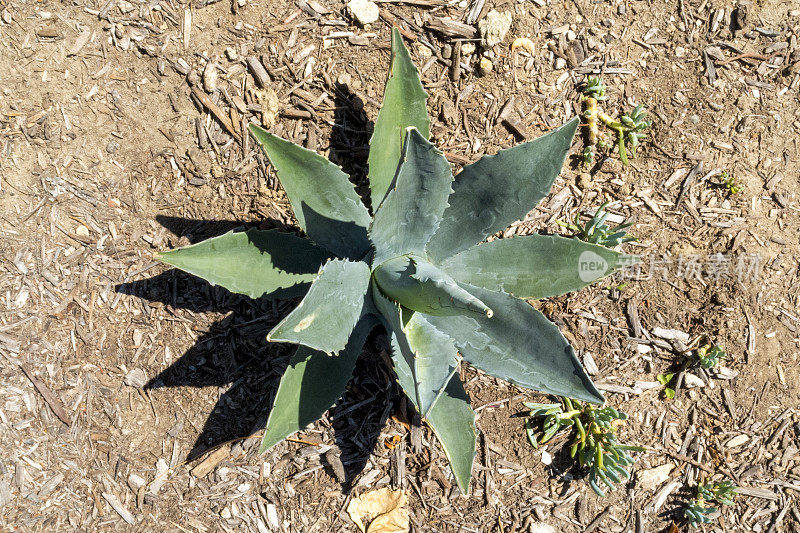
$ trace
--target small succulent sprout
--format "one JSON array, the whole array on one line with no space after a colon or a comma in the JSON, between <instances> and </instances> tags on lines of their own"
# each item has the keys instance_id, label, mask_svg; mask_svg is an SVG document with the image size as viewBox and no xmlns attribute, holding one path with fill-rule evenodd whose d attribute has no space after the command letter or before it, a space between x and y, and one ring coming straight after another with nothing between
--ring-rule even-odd
<instances>
[{"instance_id":1,"label":"small succulent sprout","mask_svg":"<svg viewBox=\"0 0 800 533\"><path fill-rule=\"evenodd\" d=\"M721 346L706 344L698 348L696 353L698 361L701 367L705 369L710 369L716 366L723 358L727 357L727 354Z\"/></svg>"},{"instance_id":2,"label":"small succulent sprout","mask_svg":"<svg viewBox=\"0 0 800 533\"><path fill-rule=\"evenodd\" d=\"M639 104L631 112L622 115L621 120L623 127L624 137L620 145L620 155L624 164L627 164L627 156L625 153L625 143L627 143L632 158L636 156L636 150L640 142L647 136L642 132L651 126L651 121L647 121L645 118L648 114L643 105Z\"/></svg>"},{"instance_id":3,"label":"small succulent sprout","mask_svg":"<svg viewBox=\"0 0 800 533\"><path fill-rule=\"evenodd\" d=\"M723 171L721 175L722 182L722 186L728 191L730 195L735 195L739 193L743 190L743 187L736 182L735 178L726 171Z\"/></svg>"},{"instance_id":4,"label":"small succulent sprout","mask_svg":"<svg viewBox=\"0 0 800 533\"><path fill-rule=\"evenodd\" d=\"M557 326L525 301L568 293L631 263L632 257L589 242L540 234L482 242L526 215L549 192L562 167L579 122L577 117L542 137L486 157L463 168L455 180L446 157L430 143L425 91L398 30L392 31L390 72L370 143L368 162L372 216L343 171L325 158L251 124L248 129L264 151L278 177L306 239L273 231L230 233L188 247L161 253L161 260L238 293L264 298L305 295L297 307L271 330L268 339L298 345L279 384L260 448L263 452L320 417L344 393L368 334L381 325L389 337L391 362L401 389L441 442L460 490L468 491L476 444L475 415L457 372L462 361L516 385L597 404L604 401ZM605 267L588 278L580 271L586 253Z\"/></svg>"},{"instance_id":5,"label":"small succulent sprout","mask_svg":"<svg viewBox=\"0 0 800 533\"><path fill-rule=\"evenodd\" d=\"M633 224L631 223L623 223L613 228L604 223L610 214L604 209L608 205L608 201L599 207L593 216L585 225L581 225L580 218L580 213L576 214L575 218L573 223L565 223L560 221L556 222L563 227L575 232L578 239L588 242L612 248L618 245L628 242L636 241L637 239L625 231Z\"/></svg>"},{"instance_id":6,"label":"small succulent sprout","mask_svg":"<svg viewBox=\"0 0 800 533\"><path fill-rule=\"evenodd\" d=\"M733 497L735 497L737 488L735 484L729 480L719 482L703 482L698 484L696 488L696 495L684 509L684 515L691 527L696 528L703 524L711 523L711 516L717 512L718 508L711 505L714 502L723 505L730 506L734 505Z\"/></svg>"},{"instance_id":7,"label":"small succulent sprout","mask_svg":"<svg viewBox=\"0 0 800 533\"><path fill-rule=\"evenodd\" d=\"M711 516L718 511L718 509L712 506L707 506L704 501L698 500L692 500L684 510L684 516L692 528L697 528L704 524L711 523Z\"/></svg>"},{"instance_id":8,"label":"small succulent sprout","mask_svg":"<svg viewBox=\"0 0 800 533\"><path fill-rule=\"evenodd\" d=\"M630 478L628 469L636 460L627 452L636 451L644 451L643 447L624 445L617 442L615 420L627 420L627 415L618 411L610 406L599 408L587 405L581 418L576 419L576 427L578 434L570 450L571 457L576 458L580 466L589 469L588 482L593 491L601 497L605 495L604 491L601 487L600 482L613 490L614 484Z\"/></svg>"},{"instance_id":9,"label":"small succulent sprout","mask_svg":"<svg viewBox=\"0 0 800 533\"><path fill-rule=\"evenodd\" d=\"M565 412L561 404L546 404L527 402L523 402L523 405L530 410L525 423L526 434L530 442L534 448L538 448L539 445L547 442L555 436L560 429L573 426L575 422L574 418L582 412L578 409L572 409L571 403L569 403L568 411ZM542 432L541 437L537 437L537 433L534 424L534 419L540 417L545 417L542 426ZM565 402L570 402L569 398L565 398Z\"/></svg>"},{"instance_id":10,"label":"small succulent sprout","mask_svg":"<svg viewBox=\"0 0 800 533\"><path fill-rule=\"evenodd\" d=\"M599 77L595 77L589 76L582 91L584 98L593 98L598 101L606 99L606 87L601 78Z\"/></svg>"}]
</instances>

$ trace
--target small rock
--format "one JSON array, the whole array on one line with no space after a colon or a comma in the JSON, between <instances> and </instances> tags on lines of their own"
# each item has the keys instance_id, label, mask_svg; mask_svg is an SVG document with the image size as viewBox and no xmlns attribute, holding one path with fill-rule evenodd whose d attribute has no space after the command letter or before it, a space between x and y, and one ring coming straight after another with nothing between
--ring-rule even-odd
<instances>
[{"instance_id":1,"label":"small rock","mask_svg":"<svg viewBox=\"0 0 800 533\"><path fill-rule=\"evenodd\" d=\"M545 451L542 451L542 453L541 460L544 465L548 465L552 464L552 456L549 452Z\"/></svg>"},{"instance_id":2,"label":"small rock","mask_svg":"<svg viewBox=\"0 0 800 533\"><path fill-rule=\"evenodd\" d=\"M531 523L529 529L529 533L558 533L558 531L552 526L543 522L534 522L536 523Z\"/></svg>"},{"instance_id":3,"label":"small rock","mask_svg":"<svg viewBox=\"0 0 800 533\"><path fill-rule=\"evenodd\" d=\"M9 24L12 22L12 18L11 13L7 10L3 10L2 15L0 15L0 17L5 24Z\"/></svg>"},{"instance_id":4,"label":"small rock","mask_svg":"<svg viewBox=\"0 0 800 533\"><path fill-rule=\"evenodd\" d=\"M462 56L468 56L474 53L476 49L476 48L475 44L471 42L468 42L461 45L461 50Z\"/></svg>"},{"instance_id":5,"label":"small rock","mask_svg":"<svg viewBox=\"0 0 800 533\"><path fill-rule=\"evenodd\" d=\"M79 236L85 237L89 237L90 232L88 228L84 225L81 224L76 227L75 234Z\"/></svg>"},{"instance_id":6,"label":"small rock","mask_svg":"<svg viewBox=\"0 0 800 533\"><path fill-rule=\"evenodd\" d=\"M267 88L255 91L256 96L258 101L261 106L262 114L262 124L265 128L269 129L275 126L280 106L280 102L276 93L272 88Z\"/></svg>"},{"instance_id":7,"label":"small rock","mask_svg":"<svg viewBox=\"0 0 800 533\"><path fill-rule=\"evenodd\" d=\"M644 490L653 490L657 488L669 478L669 474L674 468L673 464L668 463L648 470L640 470L637 474L637 488Z\"/></svg>"},{"instance_id":8,"label":"small rock","mask_svg":"<svg viewBox=\"0 0 800 533\"><path fill-rule=\"evenodd\" d=\"M147 381L147 375L143 369L138 368L130 371L125 375L124 380L125 385L137 388L143 388Z\"/></svg>"},{"instance_id":9,"label":"small rock","mask_svg":"<svg viewBox=\"0 0 800 533\"><path fill-rule=\"evenodd\" d=\"M418 43L417 48L417 52L418 54L421 58L426 60L432 57L432 51L426 46L420 43Z\"/></svg>"},{"instance_id":10,"label":"small rock","mask_svg":"<svg viewBox=\"0 0 800 533\"><path fill-rule=\"evenodd\" d=\"M214 93L217 89L219 76L219 72L215 63L210 60L206 65L203 72L203 84L206 91L210 93Z\"/></svg>"},{"instance_id":11,"label":"small rock","mask_svg":"<svg viewBox=\"0 0 800 533\"><path fill-rule=\"evenodd\" d=\"M347 5L349 11L355 20L361 25L366 25L377 21L379 17L379 8L372 0L350 0Z\"/></svg>"},{"instance_id":12,"label":"small rock","mask_svg":"<svg viewBox=\"0 0 800 533\"><path fill-rule=\"evenodd\" d=\"M230 61L237 61L238 59L238 53L234 47L227 47L225 50L226 55Z\"/></svg>"},{"instance_id":13,"label":"small rock","mask_svg":"<svg viewBox=\"0 0 800 533\"><path fill-rule=\"evenodd\" d=\"M739 372L723 366L719 366L711 370L711 373L714 378L719 379L726 380L730 380L739 376Z\"/></svg>"},{"instance_id":14,"label":"small rock","mask_svg":"<svg viewBox=\"0 0 800 533\"><path fill-rule=\"evenodd\" d=\"M227 520L231 518L232 514L229 507L224 507L220 513L220 515L223 519Z\"/></svg>"},{"instance_id":15,"label":"small rock","mask_svg":"<svg viewBox=\"0 0 800 533\"><path fill-rule=\"evenodd\" d=\"M560 57L556 57L555 62L555 69L557 70L561 70L565 68L567 64L566 60Z\"/></svg>"},{"instance_id":16,"label":"small rock","mask_svg":"<svg viewBox=\"0 0 800 533\"><path fill-rule=\"evenodd\" d=\"M119 150L120 146L118 142L114 141L110 141L107 145L105 149L106 149L106 152L112 155L116 153Z\"/></svg>"},{"instance_id":17,"label":"small rock","mask_svg":"<svg viewBox=\"0 0 800 533\"><path fill-rule=\"evenodd\" d=\"M639 343L636 346L637 353L646 354L652 351L652 347L648 345Z\"/></svg>"},{"instance_id":18,"label":"small rock","mask_svg":"<svg viewBox=\"0 0 800 533\"><path fill-rule=\"evenodd\" d=\"M687 372L684 375L683 385L688 389L697 388L701 388L705 386L705 382L699 377L691 373Z\"/></svg>"},{"instance_id":19,"label":"small rock","mask_svg":"<svg viewBox=\"0 0 800 533\"><path fill-rule=\"evenodd\" d=\"M744 444L750 440L749 436L745 434L741 434L729 440L725 445L728 448L734 448L740 446Z\"/></svg>"},{"instance_id":20,"label":"small rock","mask_svg":"<svg viewBox=\"0 0 800 533\"><path fill-rule=\"evenodd\" d=\"M492 61L485 57L482 57L479 64L479 70L482 75L488 75L492 71L493 67Z\"/></svg>"},{"instance_id":21,"label":"small rock","mask_svg":"<svg viewBox=\"0 0 800 533\"><path fill-rule=\"evenodd\" d=\"M504 40L511 26L512 20L512 16L510 12L499 12L495 10L491 10L478 24L483 46L487 48L491 48Z\"/></svg>"}]
</instances>

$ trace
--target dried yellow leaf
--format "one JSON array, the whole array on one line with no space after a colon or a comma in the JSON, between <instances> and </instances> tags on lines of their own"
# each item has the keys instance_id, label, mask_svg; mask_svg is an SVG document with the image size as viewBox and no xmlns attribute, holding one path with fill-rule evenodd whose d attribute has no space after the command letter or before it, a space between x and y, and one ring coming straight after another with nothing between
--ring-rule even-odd
<instances>
[{"instance_id":1,"label":"dried yellow leaf","mask_svg":"<svg viewBox=\"0 0 800 533\"><path fill-rule=\"evenodd\" d=\"M351 518L362 533L409 533L409 511L405 508L408 502L408 497L404 491L397 491L386 488L381 488L355 498L348 504L347 511Z\"/></svg>"}]
</instances>

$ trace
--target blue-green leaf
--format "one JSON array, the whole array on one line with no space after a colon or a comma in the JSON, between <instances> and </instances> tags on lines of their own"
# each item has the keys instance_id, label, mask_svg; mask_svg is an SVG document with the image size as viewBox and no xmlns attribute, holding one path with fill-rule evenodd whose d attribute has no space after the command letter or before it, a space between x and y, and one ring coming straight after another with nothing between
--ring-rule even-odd
<instances>
[{"instance_id":1,"label":"blue-green leaf","mask_svg":"<svg viewBox=\"0 0 800 533\"><path fill-rule=\"evenodd\" d=\"M453 340L445 334L430 326L425 315L402 308L382 295L380 289L373 285L373 299L386 324L392 347L391 357L398 377L399 384L423 418L427 415L454 373L459 359Z\"/></svg>"},{"instance_id":2,"label":"blue-green leaf","mask_svg":"<svg viewBox=\"0 0 800 533\"><path fill-rule=\"evenodd\" d=\"M534 234L506 239L500 239L474 246L447 259L442 264L442 269L459 281L492 290L501 290L519 298L536 299L560 295L579 289L623 267L634 263L636 258L601 246L567 238Z\"/></svg>"},{"instance_id":3,"label":"blue-green leaf","mask_svg":"<svg viewBox=\"0 0 800 533\"><path fill-rule=\"evenodd\" d=\"M262 147L275 169L301 228L307 233L312 240L338 256L353 259L361 259L370 247L366 232L371 220L369 213L359 198L347 176L340 168L323 157L313 152L274 135L251 123L248 128Z\"/></svg>"},{"instance_id":4,"label":"blue-green leaf","mask_svg":"<svg viewBox=\"0 0 800 533\"><path fill-rule=\"evenodd\" d=\"M300 345L281 379L259 451L263 453L282 440L321 417L342 395L355 367L356 360L361 353L365 341L369 333L379 322L375 315L367 314L361 318L352 333L345 349L339 352L336 357Z\"/></svg>"},{"instance_id":5,"label":"blue-green leaf","mask_svg":"<svg viewBox=\"0 0 800 533\"><path fill-rule=\"evenodd\" d=\"M231 232L185 247L159 253L155 258L204 279L213 284L221 286L232 292L256 298L266 295L273 297L292 297L304 294L311 282L316 278L320 266L330 255L307 239L272 230L258 230L252 229L244 232Z\"/></svg>"},{"instance_id":6,"label":"blue-green leaf","mask_svg":"<svg viewBox=\"0 0 800 533\"><path fill-rule=\"evenodd\" d=\"M475 414L471 407L469 399L457 374L449 382L445 390L430 410L426 421L430 425L443 447L448 459L457 484L463 494L468 494L473 463L476 452L476 441Z\"/></svg>"},{"instance_id":7,"label":"blue-green leaf","mask_svg":"<svg viewBox=\"0 0 800 533\"><path fill-rule=\"evenodd\" d=\"M374 268L373 276L381 290L387 297L411 310L434 315L452 315L475 313L491 316L492 310L481 301L459 286L454 279L421 257L405 255L386 261Z\"/></svg>"},{"instance_id":8,"label":"blue-green leaf","mask_svg":"<svg viewBox=\"0 0 800 533\"><path fill-rule=\"evenodd\" d=\"M442 154L415 129L410 128L406 137L402 161L397 176L395 188L390 191L376 213L369 234L375 248L374 263L378 264L390 258L409 253L425 255L425 246L438 227L447 204L447 198L452 191L451 186L453 178L449 163Z\"/></svg>"},{"instance_id":9,"label":"blue-green leaf","mask_svg":"<svg viewBox=\"0 0 800 533\"><path fill-rule=\"evenodd\" d=\"M421 84L417 70L412 61L398 30L392 29L391 62L382 105L375 123L373 135L370 141L370 149L368 161L372 208L375 213L391 186L400 161L405 132L408 127L416 127L426 140L429 135L429 120L426 107L427 95Z\"/></svg>"},{"instance_id":10,"label":"blue-green leaf","mask_svg":"<svg viewBox=\"0 0 800 533\"><path fill-rule=\"evenodd\" d=\"M579 121L577 117L561 127L537 139L485 157L473 164L467 166L456 176L452 194L439 227L427 246L428 256L435 264L482 241L490 235L506 228L514 221L524 218L549 192L555 179L559 175Z\"/></svg>"},{"instance_id":11,"label":"blue-green leaf","mask_svg":"<svg viewBox=\"0 0 800 533\"><path fill-rule=\"evenodd\" d=\"M364 261L352 262L338 259L329 261L322 269L305 297L296 308L277 325L267 336L267 340L277 342L287 342L299 344L328 353L338 352L344 348L352 331L365 307L366 295L369 287L370 273L369 267Z\"/></svg>"},{"instance_id":12,"label":"blue-green leaf","mask_svg":"<svg viewBox=\"0 0 800 533\"><path fill-rule=\"evenodd\" d=\"M574 351L555 325L527 303L510 295L473 286L462 284L464 288L490 306L495 312L492 318L473 316L427 316L429 323L453 338L459 351L467 362L491 375L521 386L557 395L599 404L604 402L603 396L591 381L575 355Z\"/></svg>"}]
</instances>

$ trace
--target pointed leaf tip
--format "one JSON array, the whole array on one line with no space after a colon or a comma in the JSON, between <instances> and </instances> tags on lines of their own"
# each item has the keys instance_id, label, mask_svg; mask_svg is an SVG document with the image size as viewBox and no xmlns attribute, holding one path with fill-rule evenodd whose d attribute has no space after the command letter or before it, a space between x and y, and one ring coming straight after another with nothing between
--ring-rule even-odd
<instances>
[{"instance_id":1,"label":"pointed leaf tip","mask_svg":"<svg viewBox=\"0 0 800 533\"><path fill-rule=\"evenodd\" d=\"M345 348L333 357L325 353L300 345L281 379L269 417L259 452L263 453L285 438L320 418L325 411L330 408L343 393L355 367L356 361L362 350L367 336L378 322L377 316L366 313L358 322Z\"/></svg>"},{"instance_id":2,"label":"pointed leaf tip","mask_svg":"<svg viewBox=\"0 0 800 533\"><path fill-rule=\"evenodd\" d=\"M320 266L330 254L307 239L274 230L260 230L252 229L242 232L231 232L188 246L154 254L155 259L202 278L215 285L219 285L232 292L258 298L267 295L271 297L289 297L302 295L316 276Z\"/></svg>"},{"instance_id":3,"label":"pointed leaf tip","mask_svg":"<svg viewBox=\"0 0 800 533\"><path fill-rule=\"evenodd\" d=\"M442 217L440 225L426 247L429 258L438 264L447 258L480 242L493 233L503 230L515 221L523 218L549 193L554 181L561 171L579 121L577 117L560 127L536 139L482 158L473 164L465 166L455 178L453 186L454 191L448 199L449 205Z\"/></svg>"},{"instance_id":4,"label":"pointed leaf tip","mask_svg":"<svg viewBox=\"0 0 800 533\"><path fill-rule=\"evenodd\" d=\"M370 246L367 236L367 229L371 221L369 213L361 201L347 175L337 166L319 154L281 138L251 123L248 127L274 167L300 226L312 240L338 256L358 260L367 252Z\"/></svg>"},{"instance_id":5,"label":"pointed leaf tip","mask_svg":"<svg viewBox=\"0 0 800 533\"><path fill-rule=\"evenodd\" d=\"M426 104L427 95L421 83L418 72L412 61L398 30L394 28L392 32L391 55L389 74L385 87L384 98L375 125L373 135L370 141L370 150L368 158L368 173L370 185L372 209L376 212L387 193L395 176L401 156L404 133L407 127L412 126L417 128L424 137L428 139L430 121L428 117Z\"/></svg>"},{"instance_id":6,"label":"pointed leaf tip","mask_svg":"<svg viewBox=\"0 0 800 533\"><path fill-rule=\"evenodd\" d=\"M406 131L402 157L393 188L376 211L370 230L370 238L375 248L374 262L378 264L390 258L409 253L424 254L426 245L437 229L447 205L447 198L451 194L453 177L450 165L441 151L426 139L417 128L410 126Z\"/></svg>"}]
</instances>

